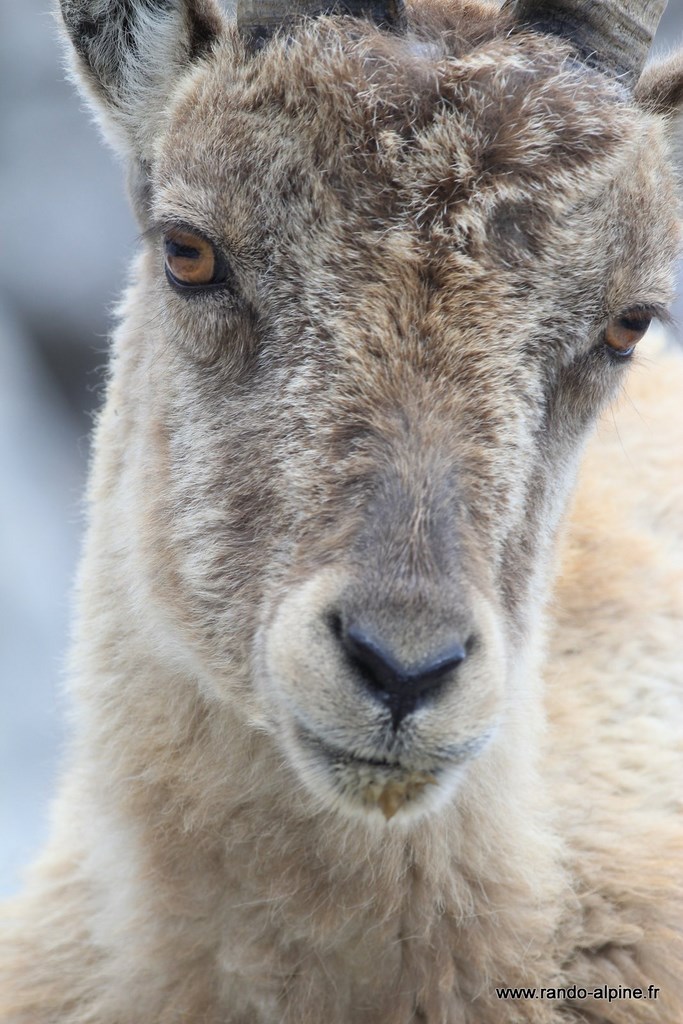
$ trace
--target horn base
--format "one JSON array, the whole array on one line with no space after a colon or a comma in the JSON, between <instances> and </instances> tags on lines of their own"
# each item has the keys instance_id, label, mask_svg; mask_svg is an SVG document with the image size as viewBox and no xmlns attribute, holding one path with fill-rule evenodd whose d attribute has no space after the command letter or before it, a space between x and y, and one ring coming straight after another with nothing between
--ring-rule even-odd
<instances>
[{"instance_id":1,"label":"horn base","mask_svg":"<svg viewBox=\"0 0 683 1024\"><path fill-rule=\"evenodd\" d=\"M364 18L381 28L399 31L405 30L405 8L403 0L340 0L332 5L321 0L288 0L284 6L282 0L239 0L237 8L237 24L241 33L256 45L263 45L279 28L291 26L307 18L314 18L323 15L337 15Z\"/></svg>"},{"instance_id":2,"label":"horn base","mask_svg":"<svg viewBox=\"0 0 683 1024\"><path fill-rule=\"evenodd\" d=\"M537 0L506 0L504 7L512 10L515 19L520 26L565 38L573 44L585 61L626 79L628 85L635 84L646 62L658 23L667 5L667 0L642 0L638 2L622 0L548 0L544 3Z\"/></svg>"}]
</instances>

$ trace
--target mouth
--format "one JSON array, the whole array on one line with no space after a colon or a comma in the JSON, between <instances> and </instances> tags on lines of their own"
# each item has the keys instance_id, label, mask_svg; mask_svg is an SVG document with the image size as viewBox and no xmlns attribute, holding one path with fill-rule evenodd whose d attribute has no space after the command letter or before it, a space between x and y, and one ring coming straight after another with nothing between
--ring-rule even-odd
<instances>
[{"instance_id":1,"label":"mouth","mask_svg":"<svg viewBox=\"0 0 683 1024\"><path fill-rule=\"evenodd\" d=\"M476 755L488 742L490 734L468 740L440 751L438 755L428 759L424 758L391 756L385 757L362 756L348 749L344 749L331 744L299 722L296 726L296 738L305 752L310 766L319 780L322 775L338 800L348 810L360 811L365 814L377 809L387 821L406 809L416 810L434 802L429 795L451 791L445 784L447 778L452 780L464 763Z\"/></svg>"}]
</instances>

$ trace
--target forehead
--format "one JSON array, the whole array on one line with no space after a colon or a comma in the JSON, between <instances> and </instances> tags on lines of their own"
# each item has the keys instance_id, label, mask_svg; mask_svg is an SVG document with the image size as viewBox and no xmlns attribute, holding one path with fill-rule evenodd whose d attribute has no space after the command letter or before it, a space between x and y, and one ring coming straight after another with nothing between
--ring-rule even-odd
<instances>
[{"instance_id":1,"label":"forehead","mask_svg":"<svg viewBox=\"0 0 683 1024\"><path fill-rule=\"evenodd\" d=\"M477 40L467 40L465 34L402 39L337 19L319 19L290 39L277 40L264 52L248 59L232 38L179 88L169 125L159 145L157 202L161 210L208 230L237 231L243 240L288 227L291 234L333 222L350 230L400 228L419 238L444 241L455 249L483 247L500 263L513 254L538 259L541 250L576 247L586 235L613 234L616 220L637 238L636 223L647 223L651 247L671 249L672 201L658 124L631 105L619 84L576 63L562 43L532 36L500 34L494 22L477 25ZM635 269L644 255L633 253Z\"/></svg>"},{"instance_id":2,"label":"forehead","mask_svg":"<svg viewBox=\"0 0 683 1024\"><path fill-rule=\"evenodd\" d=\"M638 127L619 85L574 63L561 43L529 36L499 36L448 47L448 38L406 39L333 19L321 19L292 37L275 41L265 52L245 60L231 40L183 86L170 127L175 146L187 139L201 148L202 166L216 171L216 157L225 168L254 155L253 144L258 144L263 164L278 155L285 170L289 160L309 160L328 174L402 186L420 181L428 188L440 181L439 201L453 202L504 184L522 194L539 182L555 181L571 191L581 178L584 189L587 169L598 164L601 176L611 174L620 149L631 140Z\"/></svg>"}]
</instances>

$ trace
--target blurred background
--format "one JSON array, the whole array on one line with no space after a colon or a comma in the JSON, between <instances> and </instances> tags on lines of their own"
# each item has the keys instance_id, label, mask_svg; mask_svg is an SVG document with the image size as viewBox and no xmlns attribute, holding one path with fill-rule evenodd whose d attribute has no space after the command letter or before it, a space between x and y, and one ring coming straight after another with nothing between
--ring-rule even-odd
<instances>
[{"instance_id":1,"label":"blurred background","mask_svg":"<svg viewBox=\"0 0 683 1024\"><path fill-rule=\"evenodd\" d=\"M100 403L112 306L121 292L129 261L137 243L137 229L126 203L121 169L100 140L82 101L65 78L50 0L0 0L0 476L4 497L0 502L0 898L18 888L21 867L35 855L46 835L48 802L54 789L64 731L64 708L60 692L68 630L70 594L82 531L82 498L92 415ZM683 36L683 4L671 0L656 42L659 51L668 49ZM676 314L683 316L681 299Z\"/></svg>"}]
</instances>

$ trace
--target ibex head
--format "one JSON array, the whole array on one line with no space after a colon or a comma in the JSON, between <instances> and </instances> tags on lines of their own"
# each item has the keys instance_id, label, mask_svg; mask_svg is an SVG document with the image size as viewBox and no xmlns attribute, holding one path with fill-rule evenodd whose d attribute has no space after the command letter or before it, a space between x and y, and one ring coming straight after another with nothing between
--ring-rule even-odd
<instances>
[{"instance_id":1,"label":"ibex head","mask_svg":"<svg viewBox=\"0 0 683 1024\"><path fill-rule=\"evenodd\" d=\"M679 99L683 72L640 76L664 1L521 0L498 11L486 3L344 4L327 18L316 3L285 19L270 2L239 2L236 25L225 21L211 0L61 0L79 75L130 167L135 206L145 229L143 250L118 337L96 481L102 562L102 615L123 606L170 672L184 671L252 728L265 729L322 804L378 819L435 806L515 733L521 743L532 730L530 649L547 557L583 437L599 410L621 385L636 342L670 301L678 230L675 191L659 112Z\"/></svg>"}]
</instances>

